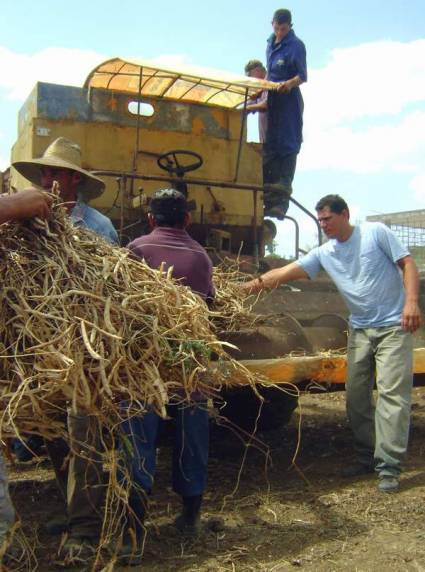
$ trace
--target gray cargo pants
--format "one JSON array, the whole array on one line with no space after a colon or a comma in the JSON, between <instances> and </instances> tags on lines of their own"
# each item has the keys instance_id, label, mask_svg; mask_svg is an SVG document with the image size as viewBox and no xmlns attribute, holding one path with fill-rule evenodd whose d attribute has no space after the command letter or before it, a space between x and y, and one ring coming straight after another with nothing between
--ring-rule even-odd
<instances>
[{"instance_id":1,"label":"gray cargo pants","mask_svg":"<svg viewBox=\"0 0 425 572\"><path fill-rule=\"evenodd\" d=\"M68 520L70 531L74 536L83 537L88 537L96 539L99 535L103 518L102 511L104 489L103 484L102 456L100 452L100 431L96 417L82 414L78 415L68 412L67 420L69 439L69 445L63 440L46 441L46 448L51 459L56 475L56 479L67 505Z\"/></svg>"},{"instance_id":2,"label":"gray cargo pants","mask_svg":"<svg viewBox=\"0 0 425 572\"><path fill-rule=\"evenodd\" d=\"M374 463L380 475L398 476L401 470L401 464L406 454L410 421L411 393L413 378L413 344L412 335L398 326L376 328L354 329L350 331L348 343L348 377L346 389L347 411L349 423L354 435L354 445L360 462L366 464ZM376 369L377 400L375 405L373 397L374 378Z\"/></svg>"},{"instance_id":3,"label":"gray cargo pants","mask_svg":"<svg viewBox=\"0 0 425 572\"><path fill-rule=\"evenodd\" d=\"M3 455L0 450L0 546L1 546L6 537L8 531L15 521L15 511L9 494L7 473L5 461Z\"/></svg>"}]
</instances>

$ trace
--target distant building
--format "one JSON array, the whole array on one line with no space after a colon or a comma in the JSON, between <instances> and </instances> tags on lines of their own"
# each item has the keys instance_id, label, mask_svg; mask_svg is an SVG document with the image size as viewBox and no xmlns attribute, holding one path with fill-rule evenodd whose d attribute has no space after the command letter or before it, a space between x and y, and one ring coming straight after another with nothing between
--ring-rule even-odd
<instances>
[{"instance_id":1,"label":"distant building","mask_svg":"<svg viewBox=\"0 0 425 572\"><path fill-rule=\"evenodd\" d=\"M409 250L416 262L420 271L425 271L425 209L418 209L418 210L389 213L378 215L368 216L366 221L377 222L381 222L387 225L398 237L401 241Z\"/></svg>"}]
</instances>

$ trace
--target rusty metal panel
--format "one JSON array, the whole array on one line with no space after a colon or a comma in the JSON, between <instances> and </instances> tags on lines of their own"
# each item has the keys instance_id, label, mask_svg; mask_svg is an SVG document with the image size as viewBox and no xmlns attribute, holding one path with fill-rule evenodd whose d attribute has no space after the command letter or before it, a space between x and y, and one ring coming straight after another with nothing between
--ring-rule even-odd
<instances>
[{"instance_id":1,"label":"rusty metal panel","mask_svg":"<svg viewBox=\"0 0 425 572\"><path fill-rule=\"evenodd\" d=\"M112 123L120 126L136 127L137 121L137 116L129 111L129 104L138 100L135 96L99 89L88 90L76 87L42 83L38 83L21 110L19 122L19 132L23 131L31 119L37 118L57 121L62 120L72 120L78 122ZM240 124L240 112L234 112L230 110L213 108L200 105L170 101L152 98L142 98L142 102L152 105L153 113L151 117L140 116L139 121L142 130L157 130L199 134L225 139L236 139L238 135L238 128Z\"/></svg>"},{"instance_id":2,"label":"rusty metal panel","mask_svg":"<svg viewBox=\"0 0 425 572\"><path fill-rule=\"evenodd\" d=\"M152 176L165 174L157 165L157 155L173 149L188 149L200 154L204 160L202 167L196 171L196 177L206 181L205 185L189 185L189 198L196 201L197 208L192 214L194 223L210 228L232 228L236 247L242 239L247 246L252 242L253 206L253 193L231 188L208 189L208 181L232 182L234 177L241 123L241 112L172 101L149 99L155 110L151 117L140 117L139 146L135 162L137 118L128 111L128 104L135 98L131 95L96 89L89 91L81 88L39 83L23 107L21 127L12 154L12 161L41 156L49 144L57 137L64 136L78 143L82 148L83 167L89 170L103 170L143 174ZM242 145L239 182L249 185L261 185L262 178L261 157L261 146L244 141ZM126 213L127 220L138 220L141 212L139 191L149 198L160 183L152 181L139 181L127 186L129 208ZM92 204L119 220L118 188L115 177L105 177L106 191ZM27 186L28 182L12 171L12 183L21 188ZM257 193L256 212L262 213L262 193Z\"/></svg>"}]
</instances>

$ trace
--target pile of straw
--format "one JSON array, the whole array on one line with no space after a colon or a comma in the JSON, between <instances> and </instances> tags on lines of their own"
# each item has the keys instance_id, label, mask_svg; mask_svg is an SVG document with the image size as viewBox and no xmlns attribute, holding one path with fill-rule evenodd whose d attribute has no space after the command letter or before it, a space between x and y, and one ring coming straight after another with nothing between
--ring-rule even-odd
<instances>
[{"instance_id":1,"label":"pile of straw","mask_svg":"<svg viewBox=\"0 0 425 572\"><path fill-rule=\"evenodd\" d=\"M1 433L37 433L49 438L59 436L64 428L59 416L70 404L73 410L96 414L104 426L112 427L119 422L119 401L129 400L140 410L149 405L162 415L169 400L182 400L198 389L208 394L211 388L206 375L208 359L213 351L216 360L227 359L227 368L216 367L212 373L215 387L226 382L230 367L249 375L242 366L229 358L213 331L210 314L204 302L187 288L172 280L169 273L153 270L141 261L132 259L126 249L114 247L87 230L73 227L63 207L56 205L48 222L11 223L0 227L0 383ZM215 311L212 316L219 320L219 312Z\"/></svg>"},{"instance_id":2,"label":"pile of straw","mask_svg":"<svg viewBox=\"0 0 425 572\"><path fill-rule=\"evenodd\" d=\"M215 299L212 309L212 322L217 332L232 332L247 328L253 327L255 322L259 321L259 316L254 314L252 310L252 297L248 298L240 292L239 285L251 277L241 272L238 268L238 263L233 260L228 260L223 262L220 266L214 268L213 279L216 291Z\"/></svg>"}]
</instances>

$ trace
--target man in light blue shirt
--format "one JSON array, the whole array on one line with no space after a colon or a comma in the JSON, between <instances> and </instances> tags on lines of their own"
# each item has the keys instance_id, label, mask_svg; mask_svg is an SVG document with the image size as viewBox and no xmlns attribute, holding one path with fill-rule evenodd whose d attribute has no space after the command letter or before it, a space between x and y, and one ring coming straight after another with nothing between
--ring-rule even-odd
<instances>
[{"instance_id":1,"label":"man in light blue shirt","mask_svg":"<svg viewBox=\"0 0 425 572\"><path fill-rule=\"evenodd\" d=\"M70 214L70 218L74 226L81 226L89 229L113 244L118 244L119 242L118 234L110 219L95 209L91 207L79 197Z\"/></svg>"},{"instance_id":2,"label":"man in light blue shirt","mask_svg":"<svg viewBox=\"0 0 425 572\"><path fill-rule=\"evenodd\" d=\"M254 293L266 288L275 288L288 281L315 277L320 270L325 270L333 280L351 312L348 348L347 412L357 454L357 461L343 470L344 476L355 476L375 471L380 475L378 487L381 492L394 492L398 490L401 465L407 448L410 414L411 389L413 376L413 356L412 333L420 326L421 320L418 304L419 281L416 266L408 251L385 225L378 223L365 223L359 226L351 226L349 219L349 210L345 201L337 195L327 195L316 204L320 224L329 241L311 251L301 260L271 271L243 286L246 292ZM375 379L375 369L378 397L375 410L372 391Z\"/></svg>"}]
</instances>

